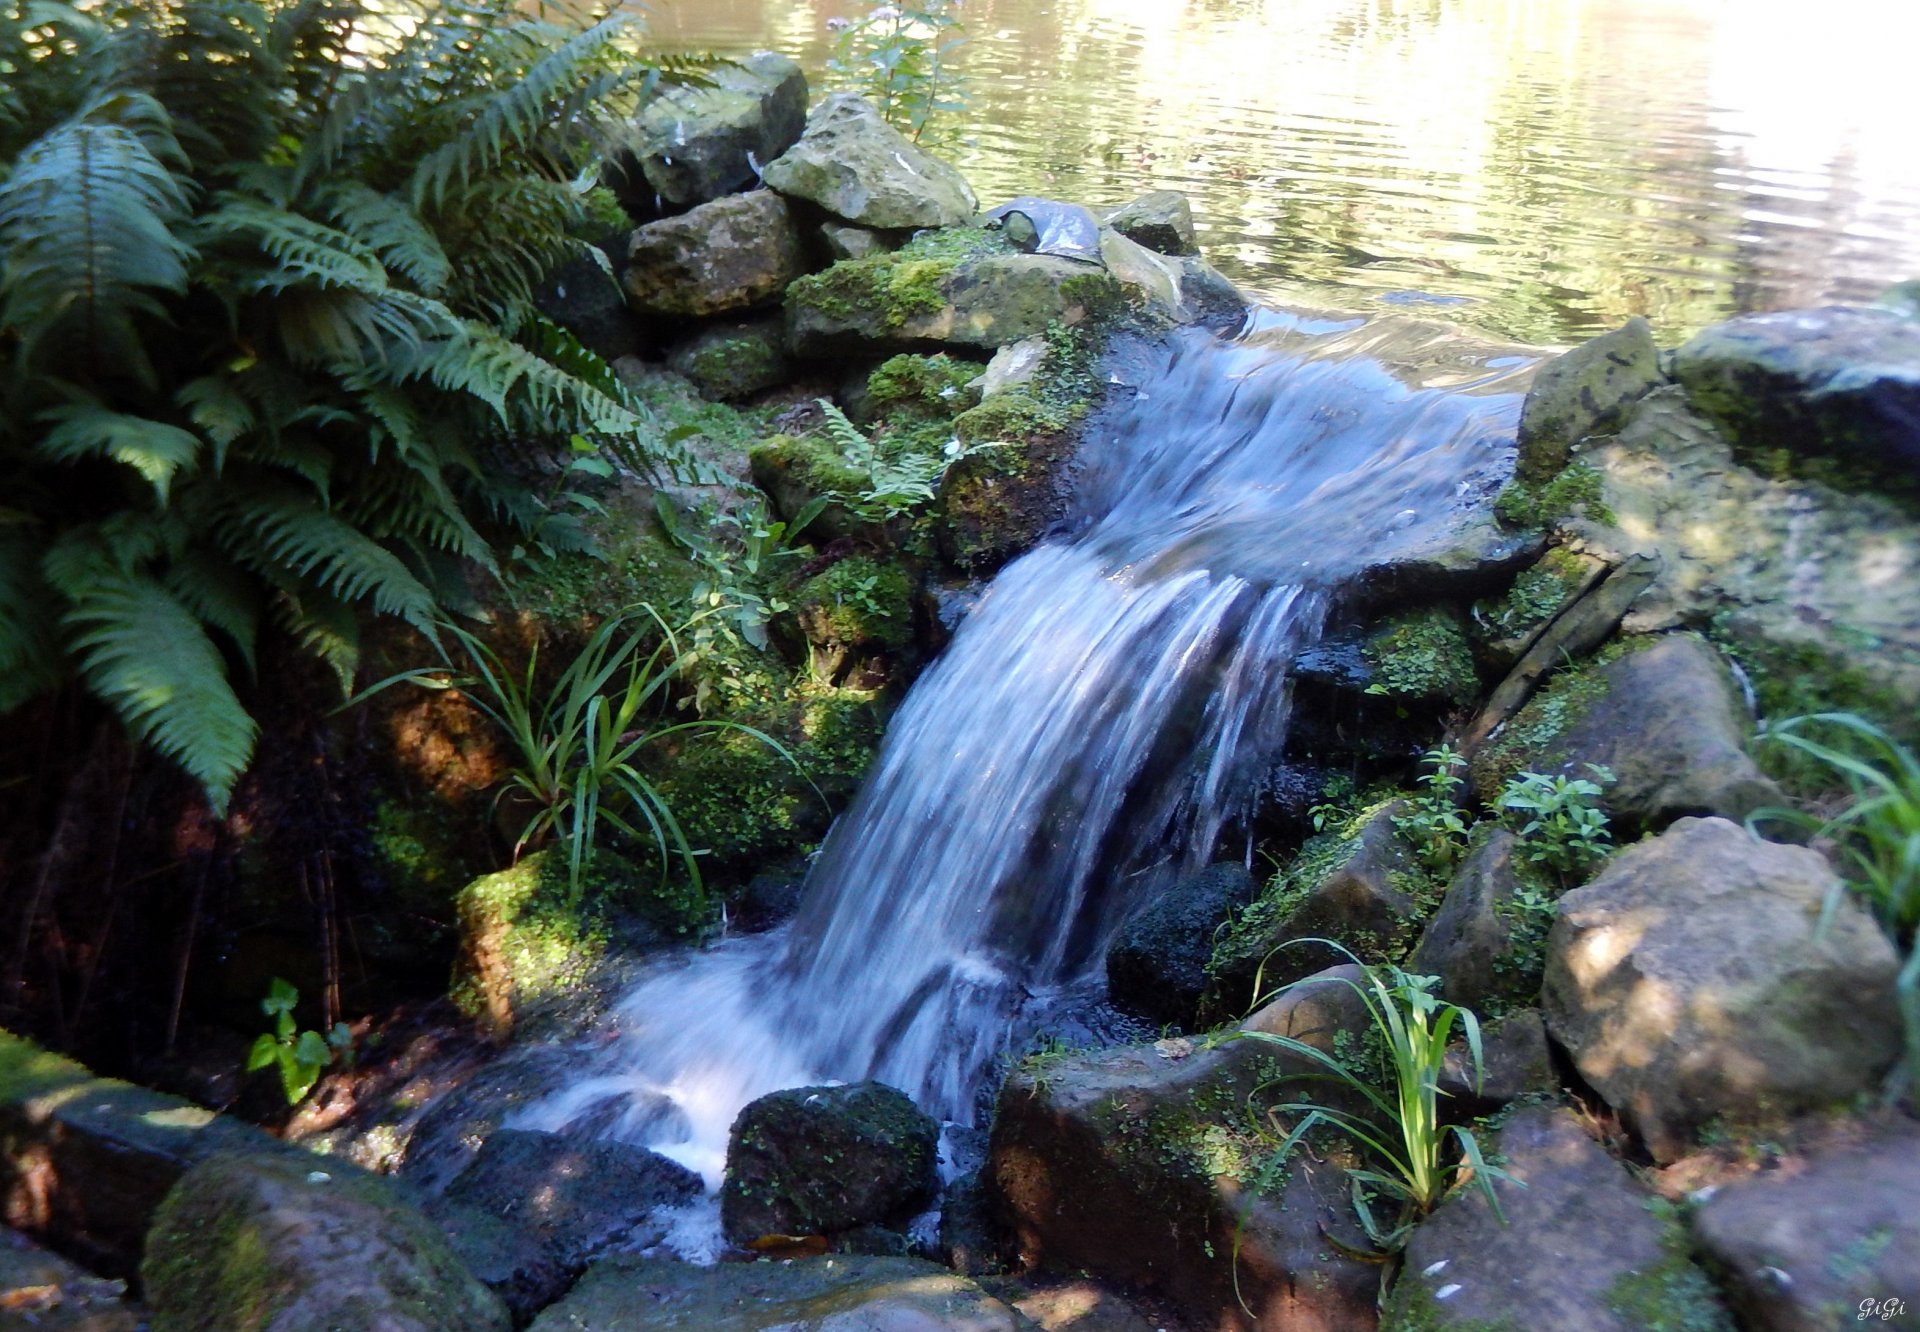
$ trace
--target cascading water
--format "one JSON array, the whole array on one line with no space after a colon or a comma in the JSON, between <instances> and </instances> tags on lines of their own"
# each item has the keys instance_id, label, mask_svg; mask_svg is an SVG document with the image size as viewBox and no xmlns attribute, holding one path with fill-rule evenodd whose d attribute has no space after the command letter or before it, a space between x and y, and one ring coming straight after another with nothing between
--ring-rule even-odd
<instances>
[{"instance_id":1,"label":"cascading water","mask_svg":"<svg viewBox=\"0 0 1920 1332\"><path fill-rule=\"evenodd\" d=\"M719 1181L731 1119L746 1102L780 1087L873 1077L906 1090L931 1114L966 1124L980 1078L1035 1000L1085 975L1126 911L1166 876L1209 859L1225 829L1248 814L1287 734L1291 662L1319 635L1332 593L1356 574L1441 542L1469 496L1487 494L1503 468L1525 364L1429 326L1265 314L1234 342L1187 331L1155 352L1085 446L1072 529L1005 568L901 707L861 794L828 836L792 926L664 964L619 1002L613 1038L599 1043L576 1079L518 1117L526 1126L591 1131L647 1144Z\"/></svg>"}]
</instances>

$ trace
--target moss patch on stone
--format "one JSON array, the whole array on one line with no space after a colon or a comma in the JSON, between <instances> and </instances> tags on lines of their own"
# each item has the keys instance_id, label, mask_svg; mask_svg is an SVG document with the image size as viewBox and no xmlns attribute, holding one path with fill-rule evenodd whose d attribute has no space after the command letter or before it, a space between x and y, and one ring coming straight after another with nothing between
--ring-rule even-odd
<instances>
[{"instance_id":1,"label":"moss patch on stone","mask_svg":"<svg viewBox=\"0 0 1920 1332\"><path fill-rule=\"evenodd\" d=\"M1647 1206L1662 1217L1661 1261L1646 1270L1627 1274L1617 1279L1607 1291L1607 1307L1614 1313L1647 1332L1734 1332L1734 1323L1719 1300L1713 1284L1693 1260L1687 1234L1670 1203L1651 1198Z\"/></svg>"},{"instance_id":2,"label":"moss patch on stone","mask_svg":"<svg viewBox=\"0 0 1920 1332\"><path fill-rule=\"evenodd\" d=\"M1488 744L1484 745L1471 757L1469 774L1476 792L1497 792L1514 776L1525 770L1546 771L1559 761L1554 742L1569 731L1607 689L1594 660L1557 671Z\"/></svg>"},{"instance_id":3,"label":"moss patch on stone","mask_svg":"<svg viewBox=\"0 0 1920 1332\"><path fill-rule=\"evenodd\" d=\"M1495 502L1495 514L1504 525L1517 530L1540 530L1552 527L1568 516L1581 515L1610 525L1616 517L1603 501L1604 484L1602 474L1589 464L1576 461L1548 480L1538 483L1529 483L1516 478L1501 491Z\"/></svg>"},{"instance_id":4,"label":"moss patch on stone","mask_svg":"<svg viewBox=\"0 0 1920 1332\"><path fill-rule=\"evenodd\" d=\"M898 251L842 261L821 272L797 279L788 289L787 303L811 307L836 320L850 320L860 311L873 311L884 328L899 329L914 315L938 312L947 304L947 282L961 265L983 256L1015 252L1010 242L998 231L963 227L926 231Z\"/></svg>"},{"instance_id":5,"label":"moss patch on stone","mask_svg":"<svg viewBox=\"0 0 1920 1332\"><path fill-rule=\"evenodd\" d=\"M1473 622L1491 638L1513 638L1526 635L1552 619L1567 605L1588 577L1587 565L1580 556L1562 546L1549 550L1540 561L1518 575L1506 594L1476 603L1472 611Z\"/></svg>"},{"instance_id":6,"label":"moss patch on stone","mask_svg":"<svg viewBox=\"0 0 1920 1332\"><path fill-rule=\"evenodd\" d=\"M874 370L868 380L868 411L872 416L890 424L903 424L912 419L947 422L972 405L975 396L968 387L985 372L982 365L942 353L933 355L903 354L890 358Z\"/></svg>"},{"instance_id":7,"label":"moss patch on stone","mask_svg":"<svg viewBox=\"0 0 1920 1332\"><path fill-rule=\"evenodd\" d=\"M1404 700L1443 699L1460 705L1469 702L1480 692L1473 652L1460 616L1449 607L1433 607L1396 614L1369 635L1361 650L1375 677L1369 691Z\"/></svg>"},{"instance_id":8,"label":"moss patch on stone","mask_svg":"<svg viewBox=\"0 0 1920 1332\"><path fill-rule=\"evenodd\" d=\"M912 582L905 569L896 563L884 563L864 554L840 560L800 584L793 596L793 604L804 631L813 643L875 646L897 648L910 641L912 628Z\"/></svg>"}]
</instances>

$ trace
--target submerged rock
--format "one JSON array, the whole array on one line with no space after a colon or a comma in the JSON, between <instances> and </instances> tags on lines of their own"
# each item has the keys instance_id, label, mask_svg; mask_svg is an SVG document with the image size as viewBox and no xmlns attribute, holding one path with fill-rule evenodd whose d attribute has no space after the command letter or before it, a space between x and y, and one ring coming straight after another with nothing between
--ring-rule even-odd
<instances>
[{"instance_id":1,"label":"submerged rock","mask_svg":"<svg viewBox=\"0 0 1920 1332\"><path fill-rule=\"evenodd\" d=\"M659 211L651 195L676 208L709 202L756 185L759 171L796 143L805 126L808 86L802 69L786 56L764 51L708 68L701 82L668 88L642 108L629 143L610 158L606 175L616 193L640 217Z\"/></svg>"},{"instance_id":2,"label":"submerged rock","mask_svg":"<svg viewBox=\"0 0 1920 1332\"><path fill-rule=\"evenodd\" d=\"M1695 1213L1693 1227L1706 1254L1727 1274L1732 1298L1750 1327L1775 1332L1862 1325L1913 1326L1920 1313L1920 1199L1920 1125L1902 1118L1879 1127L1864 1143L1820 1152L1794 1170L1760 1175L1720 1187Z\"/></svg>"},{"instance_id":3,"label":"submerged rock","mask_svg":"<svg viewBox=\"0 0 1920 1332\"><path fill-rule=\"evenodd\" d=\"M1640 1132L1657 1161L1682 1154L1693 1131L1715 1117L1764 1105L1780 1113L1832 1104L1875 1087L1900 1054L1901 1036L1892 986L1900 965L1892 945L1869 915L1846 894L1825 858L1807 848L1764 843L1727 819L1688 819L1656 837L1620 851L1591 883L1564 895L1550 938L1542 1004L1550 1028L1588 1082Z\"/></svg>"},{"instance_id":4,"label":"submerged rock","mask_svg":"<svg viewBox=\"0 0 1920 1332\"><path fill-rule=\"evenodd\" d=\"M682 215L647 224L631 233L624 287L630 307L642 315L707 316L741 310L772 301L807 270L799 236L785 201L773 191L758 190L706 203Z\"/></svg>"},{"instance_id":5,"label":"submerged rock","mask_svg":"<svg viewBox=\"0 0 1920 1332\"><path fill-rule=\"evenodd\" d=\"M1382 1332L1438 1332L1443 1329L1552 1329L1556 1332L1636 1332L1651 1327L1732 1332L1732 1323L1717 1302L1711 1282L1690 1260L1684 1231L1653 1208L1659 1202L1636 1185L1627 1171L1589 1138L1572 1111L1536 1108L1519 1111L1486 1148L1519 1183L1493 1181L1505 1218L1497 1217L1477 1188L1462 1189L1414 1231L1381 1321Z\"/></svg>"},{"instance_id":6,"label":"submerged rock","mask_svg":"<svg viewBox=\"0 0 1920 1332\"><path fill-rule=\"evenodd\" d=\"M436 1228L383 1181L321 1158L224 1154L203 1162L181 1178L155 1217L141 1271L155 1332L212 1332L216 1329L259 1329L263 1332L314 1332L334 1328L378 1328L386 1332L505 1332L511 1323L505 1306L460 1263Z\"/></svg>"},{"instance_id":7,"label":"submerged rock","mask_svg":"<svg viewBox=\"0 0 1920 1332\"><path fill-rule=\"evenodd\" d=\"M1217 931L1236 908L1246 905L1256 887L1250 873L1239 863L1223 863L1205 867L1170 884L1126 923L1105 955L1110 999L1117 1007L1158 1024L1192 1026L1208 977L1207 968Z\"/></svg>"},{"instance_id":8,"label":"submerged rock","mask_svg":"<svg viewBox=\"0 0 1920 1332\"><path fill-rule=\"evenodd\" d=\"M1185 195L1175 191L1155 191L1144 195L1109 213L1104 219L1105 225L1139 245L1166 255L1187 256L1199 253L1190 203Z\"/></svg>"},{"instance_id":9,"label":"submerged rock","mask_svg":"<svg viewBox=\"0 0 1920 1332\"><path fill-rule=\"evenodd\" d=\"M870 1081L846 1086L794 1088L766 1095L744 1107L731 1129L721 1201L723 1228L732 1241L746 1245L767 1235L829 1235L869 1224L900 1226L932 1204L935 1194L938 1126L898 1090Z\"/></svg>"},{"instance_id":10,"label":"submerged rock","mask_svg":"<svg viewBox=\"0 0 1920 1332\"><path fill-rule=\"evenodd\" d=\"M567 1298L536 1319L530 1332L1019 1332L1028 1325L1012 1309L970 1281L932 1263L906 1257L854 1257L837 1255L792 1261L697 1266L665 1259L617 1256L595 1265Z\"/></svg>"},{"instance_id":11,"label":"submerged rock","mask_svg":"<svg viewBox=\"0 0 1920 1332\"><path fill-rule=\"evenodd\" d=\"M1810 460L1833 464L1814 472L1841 481L1849 474L1892 481L1910 491L1920 462L1920 324L1892 310L1832 307L1742 316L1702 331L1673 354L1673 373L1695 407L1727 431L1736 445L1764 466L1803 474Z\"/></svg>"},{"instance_id":12,"label":"submerged rock","mask_svg":"<svg viewBox=\"0 0 1920 1332\"><path fill-rule=\"evenodd\" d=\"M979 202L965 179L954 167L922 151L886 122L878 110L858 96L843 93L828 96L814 110L798 143L764 168L763 182L784 195L815 204L844 221L880 230L953 227L971 221Z\"/></svg>"}]
</instances>

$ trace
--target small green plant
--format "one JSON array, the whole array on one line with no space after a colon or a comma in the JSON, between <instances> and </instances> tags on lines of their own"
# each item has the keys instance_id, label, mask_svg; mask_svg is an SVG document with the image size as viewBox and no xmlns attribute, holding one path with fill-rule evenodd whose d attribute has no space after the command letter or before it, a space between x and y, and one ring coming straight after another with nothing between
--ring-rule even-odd
<instances>
[{"instance_id":1,"label":"small green plant","mask_svg":"<svg viewBox=\"0 0 1920 1332\"><path fill-rule=\"evenodd\" d=\"M299 1031L293 1011L299 999L299 990L283 979L275 976L259 1007L274 1023L273 1031L261 1034L251 1047L245 1069L249 1072L277 1066L286 1103L291 1107L305 1098L326 1066L350 1055L352 1036L346 1023L339 1022L325 1035L313 1030Z\"/></svg>"},{"instance_id":2,"label":"small green plant","mask_svg":"<svg viewBox=\"0 0 1920 1332\"><path fill-rule=\"evenodd\" d=\"M353 701L402 681L434 689L456 689L509 736L518 759L496 801L516 795L531 808L515 843L515 855L547 836L557 837L566 849L570 908L579 906L584 872L605 826L658 853L661 892L667 889L673 862L681 864L696 897L703 891L697 859L666 799L641 768L641 752L669 740L728 731L748 734L800 769L792 754L775 738L742 723L709 718L658 725L669 687L688 659L679 638L716 612L703 610L676 631L653 607L644 603L605 619L543 694L538 689L538 648L531 651L524 672L514 673L485 641L455 624L441 628L464 652L468 668L460 669L442 647L443 665L407 671L376 684Z\"/></svg>"},{"instance_id":3,"label":"small green plant","mask_svg":"<svg viewBox=\"0 0 1920 1332\"><path fill-rule=\"evenodd\" d=\"M1430 770L1418 780L1423 790L1405 802L1407 812L1391 819L1395 830L1412 844L1423 865L1434 874L1447 874L1459 860L1467 846L1468 821L1458 804L1458 794L1466 779L1459 773L1468 763L1463 755L1444 743L1424 755L1423 762Z\"/></svg>"},{"instance_id":4,"label":"small green plant","mask_svg":"<svg viewBox=\"0 0 1920 1332\"><path fill-rule=\"evenodd\" d=\"M1522 771L1506 783L1497 803L1515 825L1520 857L1553 873L1561 884L1573 884L1612 850L1606 813L1595 804L1615 775L1603 765L1586 764L1594 780Z\"/></svg>"},{"instance_id":5,"label":"small green plant","mask_svg":"<svg viewBox=\"0 0 1920 1332\"><path fill-rule=\"evenodd\" d=\"M1920 930L1920 757L1877 724L1851 712L1822 712L1790 718L1771 724L1759 743L1788 747L1824 768L1846 791L1838 810L1825 816L1791 808L1766 808L1749 815L1749 825L1783 824L1803 830L1812 841L1830 843L1838 852L1845 882L1866 901L1907 957L1897 984L1907 1043L1907 1079L1920 1082L1920 947L1916 947L1916 932ZM1838 902L1830 899L1823 925Z\"/></svg>"},{"instance_id":6,"label":"small green plant","mask_svg":"<svg viewBox=\"0 0 1920 1332\"><path fill-rule=\"evenodd\" d=\"M773 617L791 608L785 600L767 589L776 568L802 553L793 543L831 501L825 497L813 498L789 523L773 519L763 503L718 515L702 528L688 525L665 495L655 492L655 509L664 530L708 575L691 588L690 599L696 612L710 613L692 627L696 647L706 648L714 636L736 638L763 652L771 645L766 628Z\"/></svg>"},{"instance_id":7,"label":"small green plant","mask_svg":"<svg viewBox=\"0 0 1920 1332\"><path fill-rule=\"evenodd\" d=\"M960 0L921 0L916 4L882 5L840 28L827 69L837 87L859 93L878 108L885 119L916 142L929 138L928 126L941 116L966 110L965 82L950 62L952 54L966 40L959 35L963 25L955 13Z\"/></svg>"},{"instance_id":8,"label":"small green plant","mask_svg":"<svg viewBox=\"0 0 1920 1332\"><path fill-rule=\"evenodd\" d=\"M969 445L956 438L950 439L939 454L910 446L888 449L854 425L840 408L827 399L818 399L829 436L850 466L865 474L868 484L861 492L835 492L831 497L864 521L877 524L914 512L934 500L940 481L952 465L982 450L1006 446L1000 441Z\"/></svg>"},{"instance_id":9,"label":"small green plant","mask_svg":"<svg viewBox=\"0 0 1920 1332\"><path fill-rule=\"evenodd\" d=\"M1272 1044L1307 1062L1312 1071L1285 1075L1279 1082L1328 1081L1360 1097L1367 1111L1356 1113L1313 1100L1284 1101L1266 1108L1269 1124L1284 1136L1275 1155L1283 1162L1317 1129L1327 1126L1353 1140L1370 1163L1349 1171L1352 1203L1359 1222L1383 1258L1398 1252L1417 1223L1456 1189L1470 1185L1479 1189L1498 1218L1505 1219L1491 1181L1511 1177L1487 1163L1471 1128L1442 1125L1439 1114L1440 1080L1447 1050L1457 1028L1465 1040L1476 1089L1484 1073L1480 1029L1474 1013L1435 996L1436 978L1410 974L1393 965L1369 966L1335 940L1296 939L1281 947L1316 946L1334 950L1360 966L1360 980L1344 979L1364 1003L1383 1058L1386 1075L1383 1086L1367 1071L1370 1061L1327 1052L1292 1036L1243 1030L1227 1038ZM1280 988L1280 993L1320 979L1308 978Z\"/></svg>"}]
</instances>

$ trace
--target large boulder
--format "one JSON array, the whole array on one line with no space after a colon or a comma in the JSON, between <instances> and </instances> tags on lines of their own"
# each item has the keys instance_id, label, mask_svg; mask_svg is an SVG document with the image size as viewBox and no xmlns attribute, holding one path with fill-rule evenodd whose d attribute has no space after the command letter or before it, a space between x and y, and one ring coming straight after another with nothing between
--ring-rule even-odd
<instances>
[{"instance_id":1,"label":"large boulder","mask_svg":"<svg viewBox=\"0 0 1920 1332\"><path fill-rule=\"evenodd\" d=\"M1539 367L1524 402L1518 427L1517 476L1525 483L1548 482L1568 464L1572 446L1586 437L1619 424L1628 406L1665 381L1649 323L1636 315L1621 328L1590 340Z\"/></svg>"},{"instance_id":2,"label":"large boulder","mask_svg":"<svg viewBox=\"0 0 1920 1332\"><path fill-rule=\"evenodd\" d=\"M808 1261L727 1263L704 1267L672 1260L618 1256L595 1265L563 1302L546 1311L533 1323L531 1332L1021 1332L1030 1326L1008 1306L968 1280L932 1263L905 1257L824 1257Z\"/></svg>"},{"instance_id":3,"label":"large boulder","mask_svg":"<svg viewBox=\"0 0 1920 1332\"><path fill-rule=\"evenodd\" d=\"M886 122L877 109L856 95L830 95L815 108L798 143L764 167L763 180L771 189L816 205L844 221L879 230L953 227L970 222L979 207L976 195L957 169L920 149Z\"/></svg>"},{"instance_id":4,"label":"large boulder","mask_svg":"<svg viewBox=\"0 0 1920 1332\"><path fill-rule=\"evenodd\" d=\"M1876 1086L1902 1051L1894 988L1900 963L1892 945L1867 913L1847 896L1829 864L1813 849L1762 842L1728 819L1683 819L1663 834L1619 852L1590 884L1565 894L1549 939L1542 1006L1550 1028L1588 1082L1640 1132L1657 1161L1675 1160L1695 1129L1715 1117L1763 1106L1782 1113L1839 1102Z\"/></svg>"},{"instance_id":5,"label":"large boulder","mask_svg":"<svg viewBox=\"0 0 1920 1332\"><path fill-rule=\"evenodd\" d=\"M1166 255L1185 256L1198 254L1198 248L1191 206L1186 196L1176 191L1152 191L1107 214L1104 220L1107 226L1137 244Z\"/></svg>"},{"instance_id":6,"label":"large boulder","mask_svg":"<svg viewBox=\"0 0 1920 1332\"><path fill-rule=\"evenodd\" d=\"M1109 996L1115 1006L1161 1025L1191 1026L1206 985L1215 934L1236 908L1246 905L1254 890L1253 876L1239 863L1223 863L1209 866L1172 882L1126 923L1105 954Z\"/></svg>"},{"instance_id":7,"label":"large boulder","mask_svg":"<svg viewBox=\"0 0 1920 1332\"><path fill-rule=\"evenodd\" d=\"M630 237L624 287L630 308L643 315L706 316L742 310L774 300L807 269L799 235L785 201L773 191L759 190L717 199L678 216L650 223L635 230Z\"/></svg>"},{"instance_id":8,"label":"large boulder","mask_svg":"<svg viewBox=\"0 0 1920 1332\"><path fill-rule=\"evenodd\" d=\"M769 1235L829 1235L867 1225L901 1226L932 1204L937 1188L938 1126L899 1091L872 1081L837 1087L804 1087L772 1093L745 1106L731 1128L721 1202L722 1222L729 1239L745 1244Z\"/></svg>"},{"instance_id":9,"label":"large boulder","mask_svg":"<svg viewBox=\"0 0 1920 1332\"><path fill-rule=\"evenodd\" d=\"M1882 1125L1863 1143L1820 1152L1794 1169L1760 1175L1720 1187L1694 1216L1694 1230L1704 1250L1727 1275L1731 1296L1749 1327L1768 1332L1809 1332L1864 1324L1911 1328L1920 1326L1920 1186L1920 1124L1900 1118Z\"/></svg>"},{"instance_id":10,"label":"large boulder","mask_svg":"<svg viewBox=\"0 0 1920 1332\"><path fill-rule=\"evenodd\" d=\"M709 202L755 185L758 171L794 145L805 127L808 90L804 71L789 57L764 51L710 68L702 81L668 88L643 108L626 144L610 158L606 175L616 194L640 217L661 211L660 204L682 207Z\"/></svg>"},{"instance_id":11,"label":"large boulder","mask_svg":"<svg viewBox=\"0 0 1920 1332\"><path fill-rule=\"evenodd\" d=\"M1283 1075L1313 1072L1304 1059L1247 1038L1202 1047L1178 1037L1151 1045L1030 1057L1010 1074L999 1096L987 1170L1003 1218L1026 1266L1081 1271L1124 1287L1148 1289L1172 1303L1193 1324L1235 1332L1263 1329L1372 1327L1379 1269L1343 1255L1327 1236L1359 1248L1366 1244L1352 1218L1346 1176L1337 1166L1300 1154L1280 1170L1249 1099ZM1367 1021L1354 982L1360 970L1348 965L1292 990L1247 1021L1242 1029L1291 1036L1327 1052L1358 1038Z\"/></svg>"},{"instance_id":12,"label":"large boulder","mask_svg":"<svg viewBox=\"0 0 1920 1332\"><path fill-rule=\"evenodd\" d=\"M1742 316L1702 331L1675 352L1671 368L1694 406L1726 430L1736 445L1765 466L1848 479L1849 475L1893 482L1911 493L1920 461L1920 324L1894 310L1833 307Z\"/></svg>"},{"instance_id":13,"label":"large boulder","mask_svg":"<svg viewBox=\"0 0 1920 1332\"><path fill-rule=\"evenodd\" d=\"M1530 1107L1515 1114L1490 1146L1516 1183L1493 1182L1505 1218L1496 1215L1477 1187L1459 1192L1414 1231L1380 1324L1385 1332L1481 1332L1484 1328L1551 1329L1555 1332L1638 1332L1653 1327L1709 1332L1733 1332L1706 1276L1690 1261L1685 1233L1583 1129L1573 1111Z\"/></svg>"},{"instance_id":14,"label":"large boulder","mask_svg":"<svg viewBox=\"0 0 1920 1332\"><path fill-rule=\"evenodd\" d=\"M1483 833L1477 830L1473 845L1450 882L1438 910L1426 926L1407 966L1414 973L1438 976L1440 997L1452 1003L1480 1011L1494 1000L1527 999L1538 985L1545 916L1537 927L1525 917L1526 906L1515 904L1523 886L1513 861L1517 838L1507 829L1492 828Z\"/></svg>"},{"instance_id":15,"label":"large boulder","mask_svg":"<svg viewBox=\"0 0 1920 1332\"><path fill-rule=\"evenodd\" d=\"M1601 799L1617 828L1654 831L1683 816L1720 815L1740 820L1757 809L1786 803L1778 787L1759 770L1745 749L1753 726L1728 667L1715 648L1695 634L1677 634L1629 643L1611 661L1561 674L1473 753L1470 769L1475 794L1484 804L1496 804L1505 782L1521 771L1591 777L1589 765L1603 766L1614 774Z\"/></svg>"},{"instance_id":16,"label":"large boulder","mask_svg":"<svg viewBox=\"0 0 1920 1332\"><path fill-rule=\"evenodd\" d=\"M460 1263L436 1227L381 1180L318 1158L224 1154L206 1160L182 1176L155 1216L140 1274L156 1332L325 1332L337 1328L380 1329L384 1332L506 1332L511 1323L505 1306Z\"/></svg>"}]
</instances>

